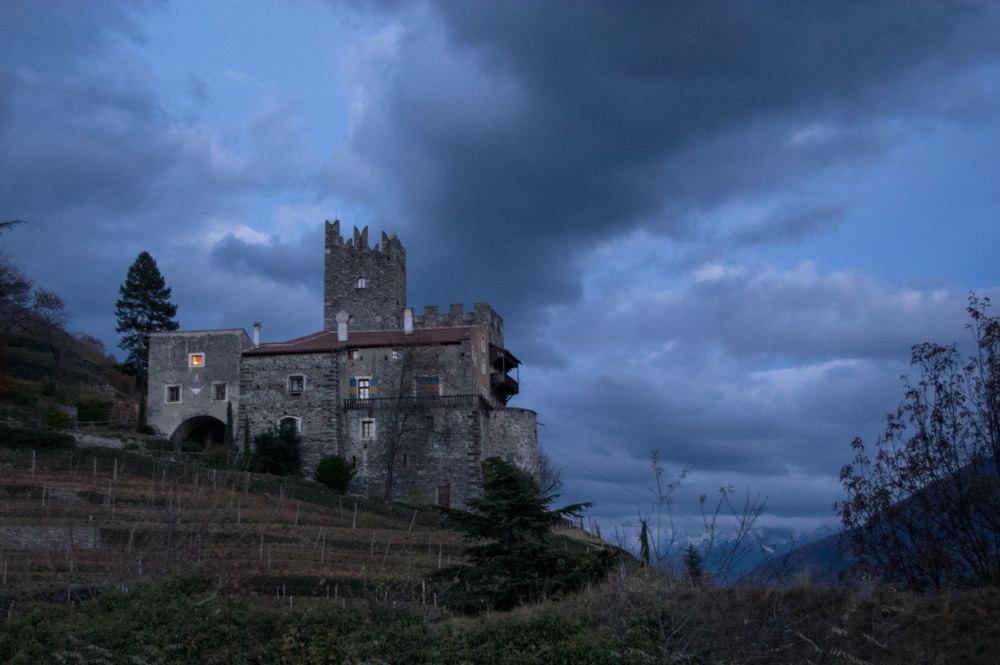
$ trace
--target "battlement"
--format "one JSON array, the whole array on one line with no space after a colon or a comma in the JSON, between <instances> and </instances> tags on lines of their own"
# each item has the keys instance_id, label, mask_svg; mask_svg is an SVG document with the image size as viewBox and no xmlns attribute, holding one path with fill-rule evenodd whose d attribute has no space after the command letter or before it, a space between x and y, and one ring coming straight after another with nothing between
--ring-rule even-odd
<instances>
[{"instance_id":1,"label":"battlement","mask_svg":"<svg viewBox=\"0 0 1000 665\"><path fill-rule=\"evenodd\" d=\"M503 319L487 303L475 303L472 310L466 311L462 303L448 305L447 313L442 313L440 306L430 305L424 307L422 315L414 315L414 329L427 328L455 327L481 325L487 327L490 337L490 343L502 347L503 343Z\"/></svg>"},{"instance_id":2,"label":"battlement","mask_svg":"<svg viewBox=\"0 0 1000 665\"><path fill-rule=\"evenodd\" d=\"M368 227L366 226L359 230L357 226L353 227L353 238L344 239L341 234L340 220L326 221L325 245L328 252L334 248L344 248L355 251L365 251L380 255L384 251L390 253L406 253L395 232L387 234L384 230L381 234L381 243L377 243L374 247L369 247Z\"/></svg>"},{"instance_id":3,"label":"battlement","mask_svg":"<svg viewBox=\"0 0 1000 665\"><path fill-rule=\"evenodd\" d=\"M336 330L336 315L342 311L349 315L348 327L352 330L376 330L399 329L402 325L402 311L406 303L406 252L395 233L390 236L382 232L382 242L373 248L369 247L368 228L359 229L354 226L353 237L345 241L341 235L340 220L325 223L324 310L324 330Z\"/></svg>"}]
</instances>

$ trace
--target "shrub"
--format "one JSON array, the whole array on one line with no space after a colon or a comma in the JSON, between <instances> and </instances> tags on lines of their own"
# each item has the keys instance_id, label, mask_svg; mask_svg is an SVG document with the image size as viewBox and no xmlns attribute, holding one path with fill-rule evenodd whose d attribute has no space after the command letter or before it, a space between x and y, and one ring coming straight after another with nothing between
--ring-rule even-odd
<instances>
[{"instance_id":1,"label":"shrub","mask_svg":"<svg viewBox=\"0 0 1000 665\"><path fill-rule=\"evenodd\" d=\"M141 434L151 435L155 435L156 433L155 429L151 426L147 424L143 424L137 428L137 432Z\"/></svg>"},{"instance_id":2,"label":"shrub","mask_svg":"<svg viewBox=\"0 0 1000 665\"><path fill-rule=\"evenodd\" d=\"M46 411L46 426L58 429L67 429L71 427L71 421L69 416L64 412L56 408L51 408Z\"/></svg>"},{"instance_id":3,"label":"shrub","mask_svg":"<svg viewBox=\"0 0 1000 665\"><path fill-rule=\"evenodd\" d=\"M154 438L146 441L146 448L151 451L168 452L175 450L173 442L168 439L160 438Z\"/></svg>"},{"instance_id":4,"label":"shrub","mask_svg":"<svg viewBox=\"0 0 1000 665\"><path fill-rule=\"evenodd\" d=\"M65 433L16 427L0 424L0 444L13 447L20 446L43 448L75 447L76 441L71 435Z\"/></svg>"},{"instance_id":5,"label":"shrub","mask_svg":"<svg viewBox=\"0 0 1000 665\"><path fill-rule=\"evenodd\" d=\"M180 452L191 453L203 453L206 449L206 445L202 442L190 440L185 440L179 443Z\"/></svg>"},{"instance_id":6,"label":"shrub","mask_svg":"<svg viewBox=\"0 0 1000 665\"><path fill-rule=\"evenodd\" d=\"M80 400L77 405L77 418L79 422L106 422L111 420L112 402L100 399L89 399L87 400Z\"/></svg>"},{"instance_id":7,"label":"shrub","mask_svg":"<svg viewBox=\"0 0 1000 665\"><path fill-rule=\"evenodd\" d=\"M232 456L232 449L224 445L215 443L210 443L204 447L202 454L203 461L207 465L214 468L224 468Z\"/></svg>"},{"instance_id":8,"label":"shrub","mask_svg":"<svg viewBox=\"0 0 1000 665\"><path fill-rule=\"evenodd\" d=\"M355 473L355 465L348 462L340 456L333 455L323 457L318 465L315 476L317 481L332 490L339 493L345 493Z\"/></svg>"},{"instance_id":9,"label":"shrub","mask_svg":"<svg viewBox=\"0 0 1000 665\"><path fill-rule=\"evenodd\" d=\"M270 431L259 434L254 437L255 449L254 468L259 472L281 475L291 475L299 473L301 465L301 457L300 442L296 426L293 421L284 421L277 431Z\"/></svg>"},{"instance_id":10,"label":"shrub","mask_svg":"<svg viewBox=\"0 0 1000 665\"><path fill-rule=\"evenodd\" d=\"M19 383L14 383L10 386L9 395L12 401L18 406L27 407L31 407L36 405L38 400L37 394L27 385Z\"/></svg>"}]
</instances>

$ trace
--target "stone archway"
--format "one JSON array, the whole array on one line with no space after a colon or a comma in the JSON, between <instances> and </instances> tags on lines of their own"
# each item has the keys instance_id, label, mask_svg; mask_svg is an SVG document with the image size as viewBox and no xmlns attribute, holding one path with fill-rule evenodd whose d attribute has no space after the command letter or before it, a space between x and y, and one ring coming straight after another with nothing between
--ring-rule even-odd
<instances>
[{"instance_id":1,"label":"stone archway","mask_svg":"<svg viewBox=\"0 0 1000 665\"><path fill-rule=\"evenodd\" d=\"M179 426L170 437L171 441L177 443L185 441L193 441L204 444L215 443L220 444L224 443L225 425L221 420L212 416L203 415L193 417L186 420Z\"/></svg>"}]
</instances>

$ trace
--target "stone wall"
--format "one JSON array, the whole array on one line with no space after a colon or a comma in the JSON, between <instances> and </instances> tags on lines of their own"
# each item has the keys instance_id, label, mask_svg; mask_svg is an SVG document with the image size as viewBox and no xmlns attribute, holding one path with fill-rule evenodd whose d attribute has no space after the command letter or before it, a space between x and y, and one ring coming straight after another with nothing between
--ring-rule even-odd
<instances>
[{"instance_id":1,"label":"stone wall","mask_svg":"<svg viewBox=\"0 0 1000 665\"><path fill-rule=\"evenodd\" d=\"M241 392L244 396L239 413L239 431L242 432L245 416L249 421L251 436L277 427L281 418L290 417L298 419L302 444L303 473L304 477L312 477L320 459L326 455L342 454L340 443L340 388L339 367L331 353L276 355L248 355L243 358L240 381ZM290 375L304 375L304 385L299 393L289 389Z\"/></svg>"},{"instance_id":2,"label":"stone wall","mask_svg":"<svg viewBox=\"0 0 1000 665\"><path fill-rule=\"evenodd\" d=\"M489 412L487 445L483 451L483 459L493 456L497 456L513 463L520 468L530 473L539 480L539 465L537 441L537 416L534 411L516 408L493 409Z\"/></svg>"},{"instance_id":3,"label":"stone wall","mask_svg":"<svg viewBox=\"0 0 1000 665\"><path fill-rule=\"evenodd\" d=\"M414 315L414 328L421 328L460 327L467 326L484 326L489 334L489 342L495 346L503 348L503 320L487 303L475 303L472 311L465 311L463 304L450 304L447 313L442 313L438 306L424 306L423 315Z\"/></svg>"},{"instance_id":4,"label":"stone wall","mask_svg":"<svg viewBox=\"0 0 1000 665\"><path fill-rule=\"evenodd\" d=\"M336 314L343 310L350 315L349 330L401 329L402 325L402 313L406 305L406 252L398 238L382 233L382 244L369 249L367 227L362 231L354 230L354 238L345 242L341 236L339 221L326 223L324 279L324 330L337 330ZM358 278L364 278L364 288L358 288Z\"/></svg>"},{"instance_id":5,"label":"stone wall","mask_svg":"<svg viewBox=\"0 0 1000 665\"><path fill-rule=\"evenodd\" d=\"M240 362L242 352L253 345L243 329L154 333L150 336L149 373L147 400L147 422L162 436L170 437L189 419L209 415L225 423L228 402L232 402L235 413L240 404ZM180 403L167 403L167 386L180 386ZM227 400L215 400L214 383L226 383ZM204 365L191 366L190 354L204 354Z\"/></svg>"}]
</instances>

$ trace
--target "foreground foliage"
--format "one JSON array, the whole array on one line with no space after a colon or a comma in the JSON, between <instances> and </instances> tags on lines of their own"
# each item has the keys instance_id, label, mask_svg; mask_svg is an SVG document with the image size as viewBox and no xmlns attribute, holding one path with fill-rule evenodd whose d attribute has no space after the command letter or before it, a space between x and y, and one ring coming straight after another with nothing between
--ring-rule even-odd
<instances>
[{"instance_id":1,"label":"foreground foliage","mask_svg":"<svg viewBox=\"0 0 1000 665\"><path fill-rule=\"evenodd\" d=\"M870 459L860 438L854 440L855 460L841 470L841 479L849 498L837 506L855 554L880 578L912 589L949 588L997 584L1000 580L1000 474L996 463L1000 457L1000 318L989 315L989 300L971 296L968 310L975 349L964 359L955 346L921 343L912 348L912 365L920 373L915 383L905 378L903 402L887 422L885 431L875 444L876 455Z\"/></svg>"},{"instance_id":2,"label":"foreground foliage","mask_svg":"<svg viewBox=\"0 0 1000 665\"><path fill-rule=\"evenodd\" d=\"M470 565L460 565L441 571L437 578L450 583L444 600L451 609L467 613L474 613L486 610L507 610L519 605L561 595L602 577L615 558L608 548L584 549L555 546L550 537L550 530L568 516L577 515L590 504L575 504L553 510L547 508L554 497L542 495L532 478L513 465L497 457L483 461L483 497L469 500L470 512L450 511L452 518L468 540L477 543L466 548Z\"/></svg>"},{"instance_id":3,"label":"foreground foliage","mask_svg":"<svg viewBox=\"0 0 1000 665\"><path fill-rule=\"evenodd\" d=\"M474 619L422 618L376 602L347 609L320 603L301 609L227 594L227 588L200 577L171 580L127 593L109 593L73 611L45 604L19 610L10 621L0 620L0 662L12 665L60 663L158 664L204 663L387 664L473 663L485 665L582 665L658 663L724 664L859 663L991 663L1000 643L1000 595L994 589L942 594L910 595L887 589L870 589L865 592L801 589L786 591L691 588L661 576L623 571L612 579L562 601Z\"/></svg>"}]
</instances>

